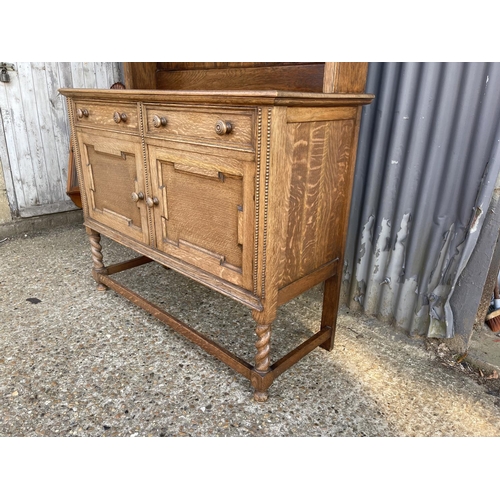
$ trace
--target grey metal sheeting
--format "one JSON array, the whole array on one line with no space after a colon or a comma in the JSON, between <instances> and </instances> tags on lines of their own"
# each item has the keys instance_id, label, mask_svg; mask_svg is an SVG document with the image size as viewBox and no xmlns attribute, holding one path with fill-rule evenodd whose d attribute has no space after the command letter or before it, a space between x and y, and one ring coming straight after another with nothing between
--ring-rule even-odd
<instances>
[{"instance_id":1,"label":"grey metal sheeting","mask_svg":"<svg viewBox=\"0 0 500 500\"><path fill-rule=\"evenodd\" d=\"M452 311L449 302L460 274L465 267L478 238L500 169L498 150L500 141L500 63L370 63L366 91L375 94L375 100L363 109L348 237L344 265L342 301L354 308L393 322L408 332L448 338L454 336Z\"/></svg>"}]
</instances>

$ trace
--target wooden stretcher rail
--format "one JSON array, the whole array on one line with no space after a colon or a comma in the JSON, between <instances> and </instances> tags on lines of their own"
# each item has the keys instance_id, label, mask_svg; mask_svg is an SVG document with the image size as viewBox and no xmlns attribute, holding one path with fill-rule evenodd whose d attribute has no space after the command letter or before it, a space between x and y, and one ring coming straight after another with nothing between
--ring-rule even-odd
<instances>
[{"instance_id":1,"label":"wooden stretcher rail","mask_svg":"<svg viewBox=\"0 0 500 500\"><path fill-rule=\"evenodd\" d=\"M270 366L269 371L261 372L244 360L229 351L203 334L194 329L136 293L109 276L116 273L151 262L152 260L146 257L139 257L124 262L108 266L99 273L95 273L94 277L101 283L140 307L177 332L190 340L249 380L253 381L256 386L262 390L266 390L276 378L287 370L310 352L328 340L332 333L331 327L325 327Z\"/></svg>"}]
</instances>

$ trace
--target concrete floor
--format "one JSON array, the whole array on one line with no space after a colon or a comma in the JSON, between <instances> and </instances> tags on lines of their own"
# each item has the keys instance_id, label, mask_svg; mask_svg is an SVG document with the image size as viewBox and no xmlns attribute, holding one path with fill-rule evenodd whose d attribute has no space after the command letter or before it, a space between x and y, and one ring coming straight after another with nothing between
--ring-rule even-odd
<instances>
[{"instance_id":1,"label":"concrete floor","mask_svg":"<svg viewBox=\"0 0 500 500\"><path fill-rule=\"evenodd\" d=\"M10 238L0 243L0 436L417 436L500 436L500 387L497 379L490 379L466 363L457 364L442 345L410 338L371 318L357 316L344 309L339 313L337 343L332 353L317 348L273 383L267 403L255 403L250 382L114 292L98 293L90 274L91 263L90 248L83 226L77 224ZM122 273L121 281L250 362L253 358L255 337L249 309L154 263ZM321 309L321 286L282 306L273 331L272 345L273 361L318 329ZM103 237L105 263L114 263L135 254Z\"/></svg>"},{"instance_id":2,"label":"concrete floor","mask_svg":"<svg viewBox=\"0 0 500 500\"><path fill-rule=\"evenodd\" d=\"M469 348L467 360L471 363L487 371L491 371L496 370L500 376L500 334L492 332L492 331L486 324L473 333Z\"/></svg>"}]
</instances>

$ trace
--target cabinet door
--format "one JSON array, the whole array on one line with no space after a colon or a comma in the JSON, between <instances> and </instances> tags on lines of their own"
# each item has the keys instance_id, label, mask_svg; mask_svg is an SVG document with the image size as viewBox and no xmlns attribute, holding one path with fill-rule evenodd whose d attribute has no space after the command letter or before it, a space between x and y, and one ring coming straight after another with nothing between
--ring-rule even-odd
<instances>
[{"instance_id":1,"label":"cabinet door","mask_svg":"<svg viewBox=\"0 0 500 500\"><path fill-rule=\"evenodd\" d=\"M140 138L135 136L126 136L103 131L98 133L78 131L77 134L82 163L84 188L88 202L88 217L140 242L149 243L149 238L147 218L147 208L145 202L145 186L142 148Z\"/></svg>"},{"instance_id":2,"label":"cabinet door","mask_svg":"<svg viewBox=\"0 0 500 500\"><path fill-rule=\"evenodd\" d=\"M200 154L149 146L152 190L154 195L154 214L157 245L160 250L244 288L252 289L252 262L254 234L254 207L253 200L255 168L253 163L222 156Z\"/></svg>"}]
</instances>

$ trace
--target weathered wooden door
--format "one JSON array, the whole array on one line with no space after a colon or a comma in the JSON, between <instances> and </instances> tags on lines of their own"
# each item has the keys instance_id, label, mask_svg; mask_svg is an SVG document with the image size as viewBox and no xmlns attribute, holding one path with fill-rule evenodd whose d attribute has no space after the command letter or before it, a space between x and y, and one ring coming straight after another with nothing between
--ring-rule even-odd
<instances>
[{"instance_id":1,"label":"weathered wooden door","mask_svg":"<svg viewBox=\"0 0 500 500\"><path fill-rule=\"evenodd\" d=\"M65 99L58 92L58 88L109 88L114 83L121 80L121 64L111 62L8 62L15 67L8 72L10 82L0 82L0 159L3 169L8 200L12 213L17 216L28 217L71 210L77 208L66 194L69 145L69 129Z\"/></svg>"}]
</instances>

